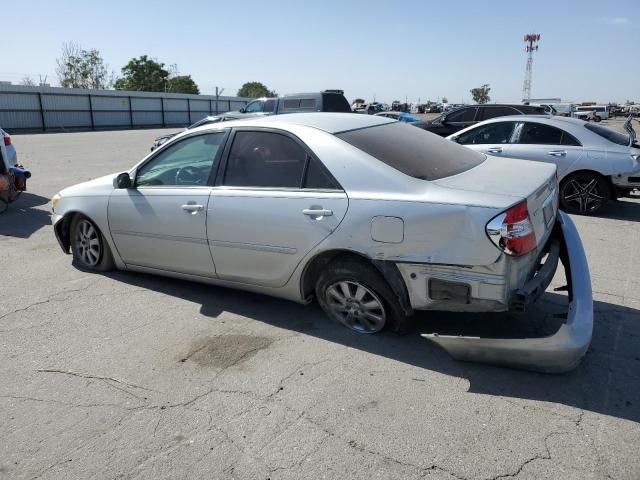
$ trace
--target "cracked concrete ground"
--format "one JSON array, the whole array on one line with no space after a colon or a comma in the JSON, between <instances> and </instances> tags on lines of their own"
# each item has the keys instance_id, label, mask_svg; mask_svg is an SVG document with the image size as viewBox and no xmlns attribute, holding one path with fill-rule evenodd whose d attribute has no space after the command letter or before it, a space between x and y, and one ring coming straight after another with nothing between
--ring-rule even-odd
<instances>
[{"instance_id":1,"label":"cracked concrete ground","mask_svg":"<svg viewBox=\"0 0 640 480\"><path fill-rule=\"evenodd\" d=\"M575 219L588 252L595 298L595 329L592 347L576 372L553 376L457 362L419 336L422 331L513 331L514 327L539 331L557 326L550 314L562 309L565 297L549 292L537 311L522 318L431 314L418 316L416 330L408 336L359 336L327 321L316 306L307 307L263 296L170 279L120 272L98 276L77 271L58 248L49 223L47 199L66 186L128 167L144 155L158 130L13 136L20 158L34 173L29 192L0 219L0 248L3 271L0 304L0 478L157 479L372 479L640 479L640 283L640 200L628 200L613 205L600 217Z\"/></svg>"}]
</instances>

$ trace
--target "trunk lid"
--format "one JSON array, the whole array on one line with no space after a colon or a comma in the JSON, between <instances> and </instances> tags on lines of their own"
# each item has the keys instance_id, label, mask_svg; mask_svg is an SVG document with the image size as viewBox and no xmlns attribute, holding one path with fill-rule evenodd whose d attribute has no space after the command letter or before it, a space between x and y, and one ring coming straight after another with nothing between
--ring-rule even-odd
<instances>
[{"instance_id":1,"label":"trunk lid","mask_svg":"<svg viewBox=\"0 0 640 480\"><path fill-rule=\"evenodd\" d=\"M496 194L510 199L509 204L514 205L526 199L530 220L533 226L538 247L542 246L546 241L553 227L558 208L557 199L556 166L552 164L507 158L500 158L488 155L486 161L475 167L460 174L434 181L439 186L452 189L482 193Z\"/></svg>"}]
</instances>

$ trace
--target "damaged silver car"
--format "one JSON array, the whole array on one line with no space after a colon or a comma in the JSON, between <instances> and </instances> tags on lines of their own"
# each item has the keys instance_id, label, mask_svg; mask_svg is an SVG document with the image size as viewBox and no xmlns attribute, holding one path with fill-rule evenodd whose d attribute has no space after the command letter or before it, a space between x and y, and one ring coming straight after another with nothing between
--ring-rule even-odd
<instances>
[{"instance_id":1,"label":"damaged silver car","mask_svg":"<svg viewBox=\"0 0 640 480\"><path fill-rule=\"evenodd\" d=\"M566 266L571 301L566 323L555 336L544 339L498 340L429 336L458 358L483 360L551 371L573 369L587 349L591 338L592 304L588 269L581 241L570 218L558 210L558 188L555 165L493 157L468 149L412 126L381 117L331 113L312 113L225 122L194 128L174 137L128 171L83 183L61 191L52 199L54 231L63 250L72 253L74 262L81 269L103 271L114 268L159 274L259 292L305 303L315 297L328 316L356 332L406 331L413 311L499 312L525 310L545 292L561 259Z\"/></svg>"}]
</instances>

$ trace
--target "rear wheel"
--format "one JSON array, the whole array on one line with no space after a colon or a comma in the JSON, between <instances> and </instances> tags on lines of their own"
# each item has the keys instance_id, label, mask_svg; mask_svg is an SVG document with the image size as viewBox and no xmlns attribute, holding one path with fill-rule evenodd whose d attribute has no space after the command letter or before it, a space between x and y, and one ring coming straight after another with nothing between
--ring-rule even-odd
<instances>
[{"instance_id":1,"label":"rear wheel","mask_svg":"<svg viewBox=\"0 0 640 480\"><path fill-rule=\"evenodd\" d=\"M569 213L584 215L589 215L594 214L602 209L611 195L611 188L605 179L600 174L585 172L579 172L566 177L561 184L560 191L560 200L562 209Z\"/></svg>"},{"instance_id":2,"label":"rear wheel","mask_svg":"<svg viewBox=\"0 0 640 480\"><path fill-rule=\"evenodd\" d=\"M321 307L329 317L356 332L372 334L387 330L403 334L409 327L409 320L406 316L397 298L379 272L372 266L364 261L353 258L338 258L329 264L320 276L316 284L316 296Z\"/></svg>"},{"instance_id":3,"label":"rear wheel","mask_svg":"<svg viewBox=\"0 0 640 480\"><path fill-rule=\"evenodd\" d=\"M71 245L74 265L80 269L91 271L108 271L113 269L114 265L113 259L108 245L103 235L96 225L89 219L78 214L73 220L71 226Z\"/></svg>"},{"instance_id":4,"label":"rear wheel","mask_svg":"<svg viewBox=\"0 0 640 480\"><path fill-rule=\"evenodd\" d=\"M595 122L600 122L602 120L600 116L596 116L594 119Z\"/></svg>"}]
</instances>

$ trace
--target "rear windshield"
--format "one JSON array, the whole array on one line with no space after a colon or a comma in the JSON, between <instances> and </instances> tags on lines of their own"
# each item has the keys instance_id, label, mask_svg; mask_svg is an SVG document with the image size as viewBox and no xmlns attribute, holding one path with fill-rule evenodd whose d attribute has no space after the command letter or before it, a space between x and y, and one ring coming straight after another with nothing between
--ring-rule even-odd
<instances>
[{"instance_id":1,"label":"rear windshield","mask_svg":"<svg viewBox=\"0 0 640 480\"><path fill-rule=\"evenodd\" d=\"M351 113L352 111L350 106L344 95L340 94L328 93L323 93L323 112L336 112Z\"/></svg>"},{"instance_id":2,"label":"rear windshield","mask_svg":"<svg viewBox=\"0 0 640 480\"><path fill-rule=\"evenodd\" d=\"M338 133L337 137L401 172L415 178L431 181L458 174L468 170L480 164L486 159L485 155L462 146L414 126L398 122L394 122L382 125Z\"/></svg>"},{"instance_id":3,"label":"rear windshield","mask_svg":"<svg viewBox=\"0 0 640 480\"><path fill-rule=\"evenodd\" d=\"M625 146L629 145L629 135L620 133L606 127L597 124L585 123L584 125L587 129L608 140L616 144L620 145Z\"/></svg>"}]
</instances>

